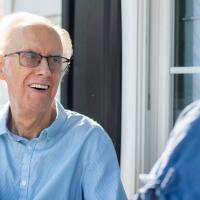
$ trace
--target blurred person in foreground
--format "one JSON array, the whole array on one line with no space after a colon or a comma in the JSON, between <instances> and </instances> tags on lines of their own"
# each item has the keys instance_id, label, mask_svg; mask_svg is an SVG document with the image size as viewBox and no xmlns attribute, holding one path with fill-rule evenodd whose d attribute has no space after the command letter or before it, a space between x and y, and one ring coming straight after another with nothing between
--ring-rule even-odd
<instances>
[{"instance_id":1,"label":"blurred person in foreground","mask_svg":"<svg viewBox=\"0 0 200 200\"><path fill-rule=\"evenodd\" d=\"M92 120L87 117L69 110L65 110L61 104L55 100L57 89L64 73L67 70L72 52L72 47L70 38L68 32L53 24L46 18L28 13L16 13L4 17L0 23L0 79L4 80L7 84L9 97L9 103L0 107L0 199L5 200L26 199L33 200L127 200L120 178L120 174L116 154L111 140L102 127Z\"/></svg>"},{"instance_id":2,"label":"blurred person in foreground","mask_svg":"<svg viewBox=\"0 0 200 200\"><path fill-rule=\"evenodd\" d=\"M135 199L140 200L200 200L200 177L199 173L200 165L200 101L197 101L186 107L179 117L172 132L166 147L163 153L148 175L141 175L141 181L145 184L139 191Z\"/></svg>"}]
</instances>

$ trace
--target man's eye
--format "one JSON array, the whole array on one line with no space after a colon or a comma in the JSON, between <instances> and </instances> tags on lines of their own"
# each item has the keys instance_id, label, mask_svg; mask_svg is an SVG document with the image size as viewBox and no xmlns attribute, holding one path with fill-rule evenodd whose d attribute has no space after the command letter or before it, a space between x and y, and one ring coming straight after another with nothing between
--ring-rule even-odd
<instances>
[{"instance_id":1,"label":"man's eye","mask_svg":"<svg viewBox=\"0 0 200 200\"><path fill-rule=\"evenodd\" d=\"M51 57L52 62L55 63L61 63L61 59L62 58L58 57L54 56L56 57Z\"/></svg>"},{"instance_id":2,"label":"man's eye","mask_svg":"<svg viewBox=\"0 0 200 200\"><path fill-rule=\"evenodd\" d=\"M38 57L39 56L35 53L29 52L31 53L26 53L25 57L27 57L29 59L37 59Z\"/></svg>"},{"instance_id":3,"label":"man's eye","mask_svg":"<svg viewBox=\"0 0 200 200\"><path fill-rule=\"evenodd\" d=\"M32 60L36 60L40 59L40 56L37 54L33 52L22 52L20 56L21 56L21 59L25 59L31 61Z\"/></svg>"}]
</instances>

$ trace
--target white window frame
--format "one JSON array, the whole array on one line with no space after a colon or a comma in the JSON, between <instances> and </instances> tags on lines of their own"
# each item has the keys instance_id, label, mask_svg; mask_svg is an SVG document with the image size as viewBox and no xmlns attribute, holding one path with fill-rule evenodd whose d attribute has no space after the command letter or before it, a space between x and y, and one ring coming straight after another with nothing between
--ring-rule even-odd
<instances>
[{"instance_id":1,"label":"white window frame","mask_svg":"<svg viewBox=\"0 0 200 200\"><path fill-rule=\"evenodd\" d=\"M151 167L160 155L164 148L170 132L172 124L172 115L171 111L172 109L173 91L172 78L170 74L170 68L173 62L173 56L174 52L173 50L174 44L173 40L174 36L174 0L162 0L164 1L157 0L153 0L151 6L151 26L150 30L151 34L150 42L151 40L150 52L151 82L150 80L151 86L150 92L151 98L150 130L151 139L150 143L152 147L150 155L153 157L150 160L149 167Z\"/></svg>"},{"instance_id":2,"label":"white window frame","mask_svg":"<svg viewBox=\"0 0 200 200\"><path fill-rule=\"evenodd\" d=\"M171 104L171 83L170 70L172 54L173 18L173 0L154 0L150 1L144 0L125 0L120 3L122 3L122 127L121 150L121 176L129 200L132 199L139 186L138 179L140 172L146 172L149 170L164 148L170 130L171 120L170 108Z\"/></svg>"}]
</instances>

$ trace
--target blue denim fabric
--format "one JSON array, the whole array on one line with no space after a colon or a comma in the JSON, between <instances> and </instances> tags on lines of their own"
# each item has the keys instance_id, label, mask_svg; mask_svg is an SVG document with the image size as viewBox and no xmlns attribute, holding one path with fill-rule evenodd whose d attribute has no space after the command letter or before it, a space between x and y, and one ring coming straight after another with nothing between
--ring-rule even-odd
<instances>
[{"instance_id":1,"label":"blue denim fabric","mask_svg":"<svg viewBox=\"0 0 200 200\"><path fill-rule=\"evenodd\" d=\"M161 200L200 200L200 137L200 101L197 101L187 107L180 115L172 132L164 152L151 171L145 178L146 182L143 188L141 188L136 196L136 200L151 200L157 197Z\"/></svg>"}]
</instances>

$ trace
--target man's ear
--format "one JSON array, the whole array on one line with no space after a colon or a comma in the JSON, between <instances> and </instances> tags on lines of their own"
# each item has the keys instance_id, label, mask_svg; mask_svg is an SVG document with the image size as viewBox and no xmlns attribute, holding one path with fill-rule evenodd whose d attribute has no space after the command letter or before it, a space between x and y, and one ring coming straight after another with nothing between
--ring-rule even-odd
<instances>
[{"instance_id":1,"label":"man's ear","mask_svg":"<svg viewBox=\"0 0 200 200\"><path fill-rule=\"evenodd\" d=\"M0 57L0 78L1 80L5 80L4 67L4 58L1 54Z\"/></svg>"}]
</instances>

